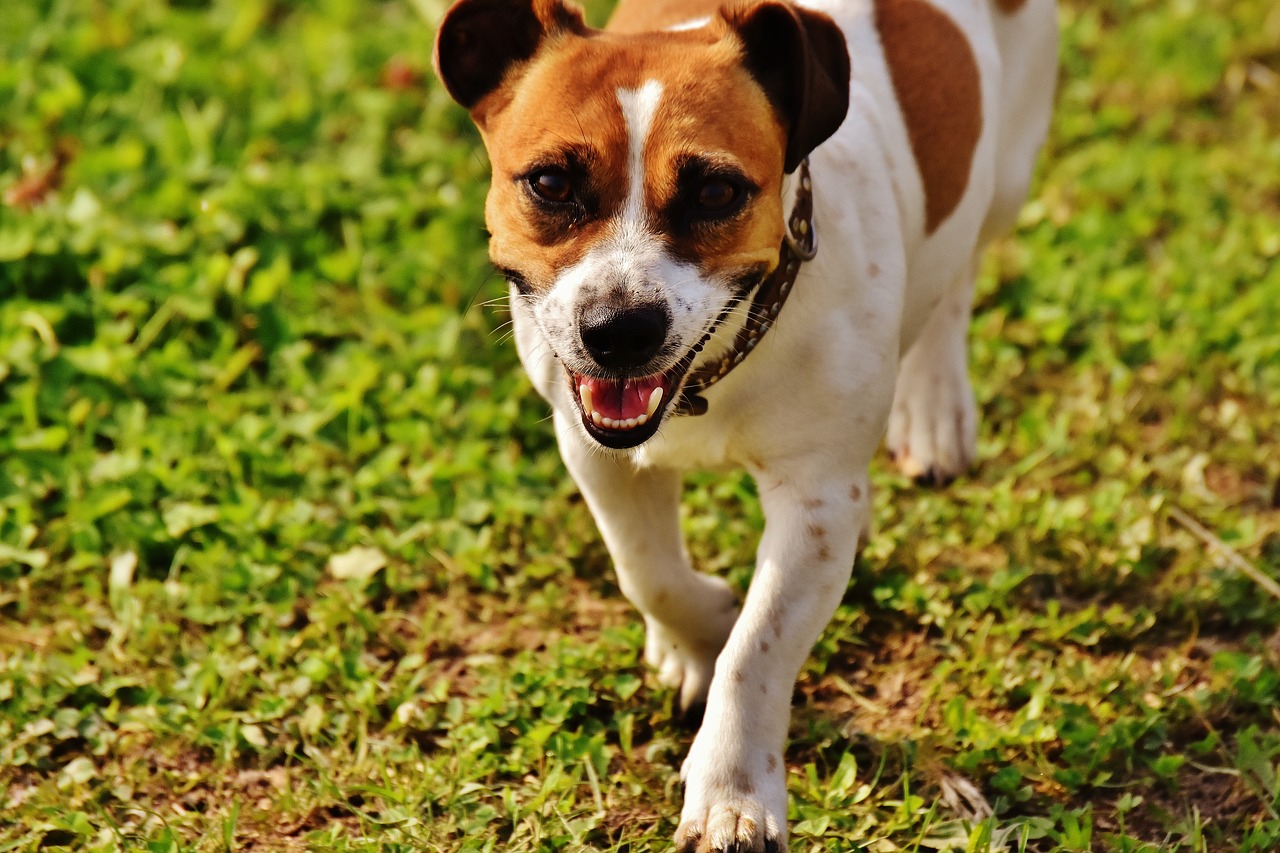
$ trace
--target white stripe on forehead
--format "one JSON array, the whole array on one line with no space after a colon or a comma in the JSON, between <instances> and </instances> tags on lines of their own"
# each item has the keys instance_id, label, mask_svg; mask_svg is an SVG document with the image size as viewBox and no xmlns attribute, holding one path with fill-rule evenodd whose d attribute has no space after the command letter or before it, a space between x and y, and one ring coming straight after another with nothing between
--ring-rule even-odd
<instances>
[{"instance_id":1,"label":"white stripe on forehead","mask_svg":"<svg viewBox=\"0 0 1280 853\"><path fill-rule=\"evenodd\" d=\"M649 80L637 89L618 89L616 93L622 112L628 135L628 167L629 183L628 194L621 218L628 224L637 224L644 220L644 153L646 144L663 90L662 84L655 80Z\"/></svg>"},{"instance_id":2,"label":"white stripe on forehead","mask_svg":"<svg viewBox=\"0 0 1280 853\"><path fill-rule=\"evenodd\" d=\"M675 32L697 29L707 25L712 20L711 15L690 20L667 28L668 31Z\"/></svg>"}]
</instances>

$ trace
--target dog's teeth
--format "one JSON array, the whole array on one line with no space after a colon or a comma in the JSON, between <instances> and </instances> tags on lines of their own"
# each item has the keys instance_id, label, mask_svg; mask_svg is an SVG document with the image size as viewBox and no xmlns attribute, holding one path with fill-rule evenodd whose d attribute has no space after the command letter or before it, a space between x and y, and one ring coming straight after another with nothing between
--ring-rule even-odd
<instances>
[{"instance_id":1,"label":"dog's teeth","mask_svg":"<svg viewBox=\"0 0 1280 853\"><path fill-rule=\"evenodd\" d=\"M646 413L646 417L652 417L661 403L663 396L663 388L659 386L653 389L650 396Z\"/></svg>"},{"instance_id":2,"label":"dog's teeth","mask_svg":"<svg viewBox=\"0 0 1280 853\"><path fill-rule=\"evenodd\" d=\"M582 382L577 389L584 413L596 427L615 430L631 430L644 425L651 421L663 399L664 391L660 386L651 391L646 412L630 418L612 418L601 414L594 407L592 388L586 382Z\"/></svg>"}]
</instances>

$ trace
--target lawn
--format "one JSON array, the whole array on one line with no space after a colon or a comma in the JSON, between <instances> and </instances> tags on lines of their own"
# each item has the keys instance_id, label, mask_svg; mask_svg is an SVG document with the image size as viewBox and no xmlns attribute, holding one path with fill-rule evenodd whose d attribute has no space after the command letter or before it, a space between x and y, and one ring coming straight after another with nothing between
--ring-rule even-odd
<instances>
[{"instance_id":1,"label":"lawn","mask_svg":"<svg viewBox=\"0 0 1280 853\"><path fill-rule=\"evenodd\" d=\"M503 285L487 266L481 211L488 170L476 133L429 72L431 33L443 0L377 3L352 0L16 0L0 22L0 850L669 850L681 804L678 768L693 734L672 719L673 696L639 662L643 637L585 507L560 465L544 405L528 387L508 336ZM1016 236L994 250L981 278L971 354L982 423L979 468L946 490L915 487L880 456L873 469L878 527L796 687L788 762L793 851L1272 851L1280 848L1280 437L1280 7L1271 0L1064 1L1063 78L1051 141ZM684 519L696 564L746 589L762 519L749 477L691 477Z\"/></svg>"}]
</instances>

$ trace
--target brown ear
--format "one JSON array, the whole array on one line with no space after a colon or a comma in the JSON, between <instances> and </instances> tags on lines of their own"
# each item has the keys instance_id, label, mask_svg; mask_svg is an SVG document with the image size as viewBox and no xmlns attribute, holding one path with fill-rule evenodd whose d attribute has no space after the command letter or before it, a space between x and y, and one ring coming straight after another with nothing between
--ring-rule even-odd
<instances>
[{"instance_id":1,"label":"brown ear","mask_svg":"<svg viewBox=\"0 0 1280 853\"><path fill-rule=\"evenodd\" d=\"M455 100L473 113L480 101L499 87L509 70L533 56L542 40L551 34L563 30L580 33L586 32L581 10L560 0L457 0L446 13L438 29L434 49L433 64L446 89Z\"/></svg>"},{"instance_id":2,"label":"brown ear","mask_svg":"<svg viewBox=\"0 0 1280 853\"><path fill-rule=\"evenodd\" d=\"M755 5L725 9L725 19L743 42L745 66L763 88L773 107L789 130L784 170L792 172L810 152L835 132L847 115L849 96L850 61L844 35L827 15L772 0L766 0Z\"/></svg>"}]
</instances>

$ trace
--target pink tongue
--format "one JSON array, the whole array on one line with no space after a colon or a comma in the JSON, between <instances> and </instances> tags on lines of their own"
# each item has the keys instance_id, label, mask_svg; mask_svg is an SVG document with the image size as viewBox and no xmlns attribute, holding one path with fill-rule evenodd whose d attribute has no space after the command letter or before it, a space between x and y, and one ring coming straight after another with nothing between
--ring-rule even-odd
<instances>
[{"instance_id":1,"label":"pink tongue","mask_svg":"<svg viewBox=\"0 0 1280 853\"><path fill-rule=\"evenodd\" d=\"M590 389L593 408L603 417L619 420L635 418L647 413L650 397L654 388L663 387L664 395L668 392L661 375L621 381L584 377L579 378L579 385L586 384Z\"/></svg>"}]
</instances>

